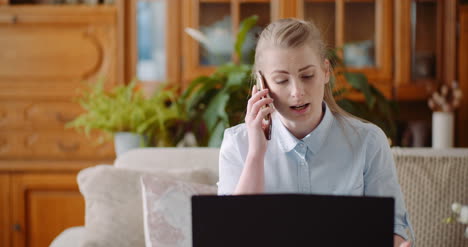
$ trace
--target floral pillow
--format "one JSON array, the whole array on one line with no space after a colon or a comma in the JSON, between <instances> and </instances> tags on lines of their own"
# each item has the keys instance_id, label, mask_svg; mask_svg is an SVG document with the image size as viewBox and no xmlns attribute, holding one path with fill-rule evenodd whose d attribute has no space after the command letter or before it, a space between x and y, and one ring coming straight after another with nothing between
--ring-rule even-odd
<instances>
[{"instance_id":1,"label":"floral pillow","mask_svg":"<svg viewBox=\"0 0 468 247\"><path fill-rule=\"evenodd\" d=\"M141 176L141 182L143 205L144 230L146 247L151 247L155 246L160 247L188 247L192 245L191 214L191 196L201 194L216 194L217 188L213 185L209 185L185 182L177 180L167 180L159 177L148 175Z\"/></svg>"}]
</instances>

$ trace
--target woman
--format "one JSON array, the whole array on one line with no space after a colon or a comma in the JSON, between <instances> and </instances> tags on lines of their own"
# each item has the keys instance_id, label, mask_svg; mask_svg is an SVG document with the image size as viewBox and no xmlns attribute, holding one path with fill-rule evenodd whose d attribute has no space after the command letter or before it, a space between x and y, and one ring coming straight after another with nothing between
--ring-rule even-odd
<instances>
[{"instance_id":1,"label":"woman","mask_svg":"<svg viewBox=\"0 0 468 247\"><path fill-rule=\"evenodd\" d=\"M386 137L382 130L374 125L360 120L343 111L334 100L329 82L331 70L330 63L326 58L326 48L319 31L312 23L294 19L283 19L272 23L262 32L257 43L254 70L262 74L268 89L260 91L254 86L248 104L244 123L226 130L220 152L220 170L218 188L218 194L304 193L346 195L393 196L396 202L394 236L395 246L409 246L405 229L410 226L401 191L398 183L392 154ZM267 114L271 114L272 120L271 140L266 140L262 120ZM275 107L263 107L272 103ZM271 98L265 98L268 93Z\"/></svg>"}]
</instances>

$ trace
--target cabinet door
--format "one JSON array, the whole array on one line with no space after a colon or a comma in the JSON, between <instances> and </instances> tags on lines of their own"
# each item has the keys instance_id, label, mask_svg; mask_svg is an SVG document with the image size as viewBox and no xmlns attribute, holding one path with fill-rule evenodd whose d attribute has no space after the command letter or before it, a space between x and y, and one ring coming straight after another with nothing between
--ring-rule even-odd
<instances>
[{"instance_id":1,"label":"cabinet door","mask_svg":"<svg viewBox=\"0 0 468 247\"><path fill-rule=\"evenodd\" d=\"M10 217L10 177L8 173L0 173L0 229L2 229L0 232L0 246L11 246L10 241L11 230Z\"/></svg>"},{"instance_id":2,"label":"cabinet door","mask_svg":"<svg viewBox=\"0 0 468 247\"><path fill-rule=\"evenodd\" d=\"M181 0L131 0L127 2L126 19L129 35L125 36L128 44L127 56L129 59L127 66L127 81L137 78L148 90L152 90L157 85L163 82L180 83L180 51L181 47L180 36L180 27Z\"/></svg>"},{"instance_id":3,"label":"cabinet door","mask_svg":"<svg viewBox=\"0 0 468 247\"><path fill-rule=\"evenodd\" d=\"M121 69L117 69L117 33L116 29L117 11L114 6L101 6L97 7L85 6L75 7L71 5L65 6L51 6L17 5L0 7L0 45L2 52L0 58L0 97L17 98L47 98L54 97L68 100L77 95L77 88L84 86L83 81L93 80L104 75L110 84L120 82Z\"/></svg>"},{"instance_id":4,"label":"cabinet door","mask_svg":"<svg viewBox=\"0 0 468 247\"><path fill-rule=\"evenodd\" d=\"M76 179L76 173L53 173L21 174L19 173L12 175L11 187L12 199L11 204L13 229L15 229L12 238L14 247L44 247L49 246L52 240L68 227L84 225L84 211L85 205L84 200L78 190Z\"/></svg>"},{"instance_id":5,"label":"cabinet door","mask_svg":"<svg viewBox=\"0 0 468 247\"><path fill-rule=\"evenodd\" d=\"M187 28L192 28L201 31L206 39L203 43L194 39L185 32L182 34L184 59L183 62L183 80L186 83L200 75L208 75L214 72L216 66L229 62L238 60L234 55L233 49L240 22L244 19L252 15L259 15L259 20L256 27L254 27L248 35L243 50L243 63L251 62L249 55L254 48L256 35L268 24L273 20L279 17L278 1L268 0L188 0L183 2L183 31Z\"/></svg>"},{"instance_id":6,"label":"cabinet door","mask_svg":"<svg viewBox=\"0 0 468 247\"><path fill-rule=\"evenodd\" d=\"M387 96L391 96L392 62L391 58L392 46L392 11L391 0L300 0L298 3L298 17L307 20L313 21L321 31L329 47L334 48L339 48L338 53L342 58L348 70L362 72L367 75L368 79Z\"/></svg>"},{"instance_id":7,"label":"cabinet door","mask_svg":"<svg viewBox=\"0 0 468 247\"><path fill-rule=\"evenodd\" d=\"M410 1L395 1L395 45L396 49L395 54L395 72L396 94L397 99L402 100L427 100L431 90L437 84L443 82L443 72L444 59L448 61L453 54L444 49L444 38L446 34L444 32L444 9L454 1L450 0L446 1L436 0L414 0ZM456 37L449 37L448 40L454 40Z\"/></svg>"}]
</instances>

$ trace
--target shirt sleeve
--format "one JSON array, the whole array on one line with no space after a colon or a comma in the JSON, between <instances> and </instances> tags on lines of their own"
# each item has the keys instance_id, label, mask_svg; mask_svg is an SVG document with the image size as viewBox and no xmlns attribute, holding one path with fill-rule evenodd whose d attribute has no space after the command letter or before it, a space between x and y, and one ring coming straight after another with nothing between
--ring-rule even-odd
<instances>
[{"instance_id":1,"label":"shirt sleeve","mask_svg":"<svg viewBox=\"0 0 468 247\"><path fill-rule=\"evenodd\" d=\"M414 236L412 233L412 228L409 222L408 215L405 205L402 192L398 182L396 170L392 152L389 145L386 137L382 130L376 127L377 131L370 136L368 146L368 150L366 153L366 164L364 172L364 195L392 197L395 199L395 212L394 233L408 240L407 229L411 232L413 241L414 241Z\"/></svg>"},{"instance_id":2,"label":"shirt sleeve","mask_svg":"<svg viewBox=\"0 0 468 247\"><path fill-rule=\"evenodd\" d=\"M219 180L217 184L218 186L218 195L228 195L233 193L237 185L242 172L244 162L239 151L238 144L237 140L232 132L232 129L226 129L224 133L224 137L220 148L219 161Z\"/></svg>"}]
</instances>

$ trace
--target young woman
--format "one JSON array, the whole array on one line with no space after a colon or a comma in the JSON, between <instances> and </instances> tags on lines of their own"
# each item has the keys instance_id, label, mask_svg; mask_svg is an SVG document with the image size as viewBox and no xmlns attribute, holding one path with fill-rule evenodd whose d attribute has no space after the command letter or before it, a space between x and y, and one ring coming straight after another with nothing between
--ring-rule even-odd
<instances>
[{"instance_id":1,"label":"young woman","mask_svg":"<svg viewBox=\"0 0 468 247\"><path fill-rule=\"evenodd\" d=\"M345 195L390 196L395 198L396 205L395 212L394 240L396 246L410 246L405 229L410 226L401 191L397 179L393 157L386 137L382 130L374 125L360 120L343 111L334 100L329 82L331 70L330 63L326 58L326 47L317 28L310 22L294 19L283 19L271 23L261 34L257 43L254 70L264 77L267 89L259 91L254 85L248 104L244 123L226 130L220 152L218 194L305 193ZM271 140L265 139L263 118L271 113L272 121ZM274 107L263 107L272 103ZM264 98L267 94L272 98Z\"/></svg>"}]
</instances>

